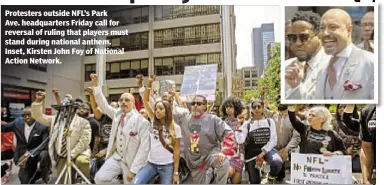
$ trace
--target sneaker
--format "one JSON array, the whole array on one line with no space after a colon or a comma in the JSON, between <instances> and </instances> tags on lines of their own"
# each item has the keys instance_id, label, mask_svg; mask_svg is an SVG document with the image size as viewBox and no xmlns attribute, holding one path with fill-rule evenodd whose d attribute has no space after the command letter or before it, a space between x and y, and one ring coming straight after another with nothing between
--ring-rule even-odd
<instances>
[{"instance_id":1,"label":"sneaker","mask_svg":"<svg viewBox=\"0 0 384 185\"><path fill-rule=\"evenodd\" d=\"M42 179L45 184L49 184L49 183L51 179L50 175L49 174L47 175L42 177Z\"/></svg>"},{"instance_id":2,"label":"sneaker","mask_svg":"<svg viewBox=\"0 0 384 185\"><path fill-rule=\"evenodd\" d=\"M267 179L267 184L275 184L275 178L269 177Z\"/></svg>"}]
</instances>

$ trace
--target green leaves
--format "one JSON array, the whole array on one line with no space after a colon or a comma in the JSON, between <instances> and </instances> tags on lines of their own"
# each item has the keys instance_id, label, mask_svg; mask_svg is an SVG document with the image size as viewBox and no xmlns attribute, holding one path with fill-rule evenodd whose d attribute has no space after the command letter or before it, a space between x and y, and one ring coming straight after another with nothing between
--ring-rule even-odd
<instances>
[{"instance_id":1,"label":"green leaves","mask_svg":"<svg viewBox=\"0 0 384 185\"><path fill-rule=\"evenodd\" d=\"M280 43L276 43L271 49L269 53L271 57L267 64L266 68L264 72L264 75L257 80L258 86L258 88L256 89L246 91L244 97L243 101L248 104L249 103L253 100L258 98L261 94L262 90L262 86L268 88L267 92L265 93L264 100L268 100L269 104L271 108L276 107L275 103L276 96L280 94L280 68L281 64L280 53Z\"/></svg>"}]
</instances>

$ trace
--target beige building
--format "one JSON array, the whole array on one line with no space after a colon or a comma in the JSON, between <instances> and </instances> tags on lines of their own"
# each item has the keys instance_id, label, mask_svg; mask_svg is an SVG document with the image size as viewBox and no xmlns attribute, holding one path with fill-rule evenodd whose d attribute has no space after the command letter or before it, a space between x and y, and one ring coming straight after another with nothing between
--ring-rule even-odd
<instances>
[{"instance_id":1,"label":"beige building","mask_svg":"<svg viewBox=\"0 0 384 185\"><path fill-rule=\"evenodd\" d=\"M238 70L238 77L239 77L244 80L244 86L245 90L250 90L254 89L258 87L257 83L257 79L259 78L261 74L259 73L259 69L256 67L245 67L243 68Z\"/></svg>"},{"instance_id":2,"label":"beige building","mask_svg":"<svg viewBox=\"0 0 384 185\"><path fill-rule=\"evenodd\" d=\"M183 77L184 67L196 65L214 64L218 64L219 70L217 89L222 98L224 92L222 42L222 31L221 6L215 5L204 6L200 5L190 5L184 6L175 5L171 6L132 6L119 10L109 11L109 14L113 16L115 20L119 20L121 26L112 29L128 29L129 36L108 37L112 44L112 47L124 48L125 53L119 55L95 56L97 55L83 57L84 69L82 73L85 80L83 84L84 89L91 85L89 77L90 73L97 73L103 77L98 79L103 81L105 93L109 95L109 100L116 101L123 92L127 92L129 88L136 88L136 74L143 74L147 77L150 74L155 74L158 80L171 80L175 81L177 90L181 88ZM234 74L236 69L235 34L235 19L233 6L230 6L231 40L231 49L234 54L231 61ZM148 82L145 77L144 86ZM221 101L219 97L217 101Z\"/></svg>"}]
</instances>

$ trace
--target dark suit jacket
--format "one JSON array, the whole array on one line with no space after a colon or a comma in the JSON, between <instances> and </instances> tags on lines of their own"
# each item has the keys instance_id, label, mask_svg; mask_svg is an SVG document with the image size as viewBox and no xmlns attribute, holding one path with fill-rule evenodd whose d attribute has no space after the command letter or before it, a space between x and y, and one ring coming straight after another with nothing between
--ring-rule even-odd
<instances>
[{"instance_id":1,"label":"dark suit jacket","mask_svg":"<svg viewBox=\"0 0 384 185\"><path fill-rule=\"evenodd\" d=\"M35 124L31 131L31 132L29 136L28 142L26 141L24 131L25 124L23 120L24 119L16 119L14 121L1 126L1 132L14 132L15 135L17 139L17 143L16 148L14 159L15 164L17 164L20 157L27 151L32 152L32 150L36 148L41 144L43 143L43 141L49 137L49 132L48 127L45 126L37 122L35 122ZM49 141L46 141L43 145L36 150L33 155L35 156L39 156L40 152L44 150L48 150L48 145Z\"/></svg>"}]
</instances>

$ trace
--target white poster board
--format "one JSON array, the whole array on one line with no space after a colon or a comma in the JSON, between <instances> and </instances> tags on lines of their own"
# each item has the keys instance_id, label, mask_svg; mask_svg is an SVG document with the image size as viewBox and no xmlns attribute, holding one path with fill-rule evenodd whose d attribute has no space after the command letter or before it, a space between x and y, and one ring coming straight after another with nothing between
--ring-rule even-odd
<instances>
[{"instance_id":1,"label":"white poster board","mask_svg":"<svg viewBox=\"0 0 384 185\"><path fill-rule=\"evenodd\" d=\"M327 156L315 154L304 154L292 153L291 164L291 184L352 184L352 164L350 156Z\"/></svg>"},{"instance_id":2,"label":"white poster board","mask_svg":"<svg viewBox=\"0 0 384 185\"><path fill-rule=\"evenodd\" d=\"M22 117L22 114L25 107L25 104L23 103L9 103L9 106L10 118L15 118Z\"/></svg>"},{"instance_id":3,"label":"white poster board","mask_svg":"<svg viewBox=\"0 0 384 185\"><path fill-rule=\"evenodd\" d=\"M175 87L175 81L171 80L162 80L158 81L154 81L152 87L155 98L160 100L164 92L168 92L172 90L176 90Z\"/></svg>"},{"instance_id":4,"label":"white poster board","mask_svg":"<svg viewBox=\"0 0 384 185\"><path fill-rule=\"evenodd\" d=\"M212 65L189 66L185 68L181 90L181 100L187 102L191 102L195 95L202 95L206 97L207 101L211 102L215 101L216 97L216 88L217 78L218 64L210 64Z\"/></svg>"}]
</instances>

